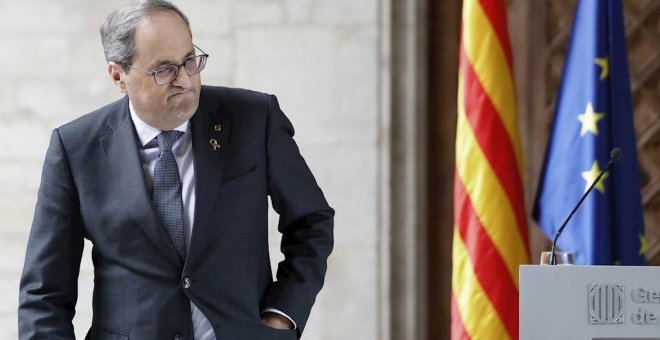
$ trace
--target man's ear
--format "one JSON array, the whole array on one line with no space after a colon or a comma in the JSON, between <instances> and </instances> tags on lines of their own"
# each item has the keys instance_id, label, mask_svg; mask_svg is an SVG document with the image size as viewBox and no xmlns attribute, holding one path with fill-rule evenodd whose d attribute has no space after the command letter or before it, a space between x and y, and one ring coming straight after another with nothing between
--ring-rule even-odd
<instances>
[{"instance_id":1,"label":"man's ear","mask_svg":"<svg viewBox=\"0 0 660 340\"><path fill-rule=\"evenodd\" d=\"M126 74L122 66L112 61L108 63L108 72L113 82L118 88L121 93L127 93L126 86L124 78Z\"/></svg>"}]
</instances>

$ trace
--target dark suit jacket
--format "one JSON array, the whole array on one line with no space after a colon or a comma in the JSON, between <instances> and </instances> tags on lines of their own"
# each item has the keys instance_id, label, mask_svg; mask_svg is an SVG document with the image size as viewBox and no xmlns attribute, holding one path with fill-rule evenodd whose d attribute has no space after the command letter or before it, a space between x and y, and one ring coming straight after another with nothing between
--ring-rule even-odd
<instances>
[{"instance_id":1,"label":"dark suit jacket","mask_svg":"<svg viewBox=\"0 0 660 340\"><path fill-rule=\"evenodd\" d=\"M137 135L128 111L128 98L122 99L54 130L46 158L20 286L19 325L20 339L70 339L74 337L72 323L77 297L77 282L84 238L91 240L94 272L93 321L87 337L93 339L193 339L189 301L193 301L210 321L219 340L264 339L297 339L304 328L316 296L323 284L327 259L333 247L333 211L329 206L293 140L293 127L280 109L274 96L245 90L203 86L201 92L199 108L191 120L193 151L196 180L196 206L191 245L184 264L180 262L173 247L158 222L152 207L139 156ZM278 228L283 233L281 247L285 260L279 264L276 282L272 276L268 251L267 216L269 194L280 217ZM260 312L265 305L286 312L297 324L298 332L271 329L260 322ZM222 146L214 151L209 141L213 138ZM217 124L221 125L221 131L214 131Z\"/></svg>"}]
</instances>

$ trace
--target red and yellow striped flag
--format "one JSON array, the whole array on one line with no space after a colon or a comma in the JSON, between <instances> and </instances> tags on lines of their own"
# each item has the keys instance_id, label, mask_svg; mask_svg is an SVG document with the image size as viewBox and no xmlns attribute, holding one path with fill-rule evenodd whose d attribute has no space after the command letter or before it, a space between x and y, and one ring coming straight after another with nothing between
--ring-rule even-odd
<instances>
[{"instance_id":1,"label":"red and yellow striped flag","mask_svg":"<svg viewBox=\"0 0 660 340\"><path fill-rule=\"evenodd\" d=\"M518 339L518 265L529 262L528 234L522 183L523 173L513 80L512 56L508 34L504 0L464 0L463 6L458 91L458 108L454 197L454 221L452 291L452 340L465 339Z\"/></svg>"}]
</instances>

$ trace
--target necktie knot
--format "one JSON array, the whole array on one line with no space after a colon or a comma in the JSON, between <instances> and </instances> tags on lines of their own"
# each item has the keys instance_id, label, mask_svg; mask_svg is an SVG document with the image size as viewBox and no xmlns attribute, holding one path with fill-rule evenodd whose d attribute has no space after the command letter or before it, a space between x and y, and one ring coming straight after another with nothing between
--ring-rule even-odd
<instances>
[{"instance_id":1,"label":"necktie knot","mask_svg":"<svg viewBox=\"0 0 660 340\"><path fill-rule=\"evenodd\" d=\"M182 133L181 131L175 130L169 131L162 131L157 137L159 147L159 151L161 154L166 151L171 151L173 146L173 145Z\"/></svg>"}]
</instances>

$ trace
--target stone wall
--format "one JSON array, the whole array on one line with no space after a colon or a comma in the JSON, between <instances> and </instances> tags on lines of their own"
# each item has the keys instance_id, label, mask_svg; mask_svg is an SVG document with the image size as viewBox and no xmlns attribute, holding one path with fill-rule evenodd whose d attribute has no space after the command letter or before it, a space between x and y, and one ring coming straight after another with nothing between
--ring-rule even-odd
<instances>
[{"instance_id":1,"label":"stone wall","mask_svg":"<svg viewBox=\"0 0 660 340\"><path fill-rule=\"evenodd\" d=\"M309 320L304 339L378 339L387 325L382 309L389 306L383 272L389 265L384 235L388 233L384 194L388 193L387 166L388 110L387 91L381 79L388 77L387 55L381 46L389 46L385 0L177 0L178 4L191 20L195 43L212 56L202 76L203 83L247 88L276 94L283 109L297 129L296 140L331 204L336 210L336 246L330 261L327 281ZM0 0L0 64L4 75L0 91L0 217L0 318L0 339L17 338L16 316L18 284L44 156L52 129L121 96L109 80L98 34L98 26L105 15L122 1L42 0ZM80 293L75 324L77 337L82 338L91 321L91 296L93 272L89 255L91 244L87 243L79 281ZM277 217L270 217L273 262L282 258L278 251Z\"/></svg>"}]
</instances>

